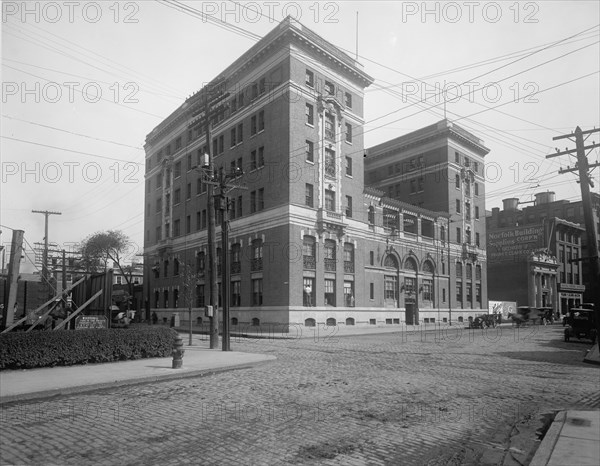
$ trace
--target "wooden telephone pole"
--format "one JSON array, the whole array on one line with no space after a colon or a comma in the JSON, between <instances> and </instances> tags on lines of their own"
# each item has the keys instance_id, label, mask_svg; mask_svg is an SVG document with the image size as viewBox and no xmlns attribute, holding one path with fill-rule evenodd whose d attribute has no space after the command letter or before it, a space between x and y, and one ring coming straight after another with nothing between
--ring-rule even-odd
<instances>
[{"instance_id":1,"label":"wooden telephone pole","mask_svg":"<svg viewBox=\"0 0 600 466\"><path fill-rule=\"evenodd\" d=\"M572 172L578 172L579 176L579 182L581 189L583 209L587 243L587 257L581 259L589 263L591 289L589 290L592 295L595 308L597 334L600 338L600 285L600 262L598 246L598 234L594 220L590 192L590 186L595 187L589 172L590 168L599 167L600 163L589 164L587 158L586 151L599 147L600 144L585 145L584 135L588 135L596 132L600 132L600 129L596 129L584 131L578 126L573 134L554 137L553 140L566 139L575 140L576 148L571 150L559 151L545 157L550 158L569 154L576 153L577 161L574 167L568 167L565 169L560 169L558 173L561 174Z\"/></svg>"}]
</instances>

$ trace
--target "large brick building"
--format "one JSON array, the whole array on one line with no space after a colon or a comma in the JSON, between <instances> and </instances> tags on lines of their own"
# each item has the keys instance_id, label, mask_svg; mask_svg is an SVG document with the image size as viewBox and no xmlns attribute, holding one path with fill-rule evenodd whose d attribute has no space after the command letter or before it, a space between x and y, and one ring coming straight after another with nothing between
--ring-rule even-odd
<instances>
[{"instance_id":1,"label":"large brick building","mask_svg":"<svg viewBox=\"0 0 600 466\"><path fill-rule=\"evenodd\" d=\"M185 308L183 271L190 268L199 274L193 301L194 322L203 318L202 307L208 303L207 250L207 190L197 167L209 143L215 169L242 169L246 190L234 189L230 193L229 250L231 270L230 299L232 325L296 324L310 326L320 323L360 325L456 321L483 309L487 312L484 253L472 260L485 245L454 239L448 232L450 217L447 209L434 209L390 197L376 187L364 187L363 90L373 82L358 62L289 17L221 73L214 81L192 96L146 137L145 249L147 309L162 317ZM217 83L228 91L227 103L212 121L211 139L208 143L200 121L208 90ZM455 276L450 281L450 263L458 257L468 258L464 278L465 296L453 310ZM456 150L488 152L472 137L455 127L452 134L463 134ZM477 175L463 163L452 168L472 185Z\"/></svg>"},{"instance_id":2,"label":"large brick building","mask_svg":"<svg viewBox=\"0 0 600 466\"><path fill-rule=\"evenodd\" d=\"M440 236L447 241L443 243L447 249L449 290L453 290L449 297L449 306L454 309L487 309L487 295L485 201L484 158L489 152L482 140L457 125L445 120L368 149L368 156L365 163L366 183L383 191L390 198L401 200L421 208L444 213L449 218L449 226L441 226Z\"/></svg>"}]
</instances>

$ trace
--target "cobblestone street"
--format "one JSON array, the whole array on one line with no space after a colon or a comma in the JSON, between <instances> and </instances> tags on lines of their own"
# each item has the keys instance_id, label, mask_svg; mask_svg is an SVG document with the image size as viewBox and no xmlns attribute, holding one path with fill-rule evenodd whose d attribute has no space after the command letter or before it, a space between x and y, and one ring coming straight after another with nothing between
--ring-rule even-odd
<instances>
[{"instance_id":1,"label":"cobblestone street","mask_svg":"<svg viewBox=\"0 0 600 466\"><path fill-rule=\"evenodd\" d=\"M555 411L565 409L587 409L600 407L599 367L581 362L589 343L562 342L562 326L517 328L505 326L484 331L452 327L443 331L420 331L344 337L286 340L231 340L231 350L275 354L278 360L250 368L173 381L125 387L34 402L13 403L1 406L1 464L144 465L194 464L213 465L233 464L272 465L283 464L430 465L491 464L515 465L528 463L538 445L536 431L543 428ZM207 341L198 341L198 345L208 346Z\"/></svg>"}]
</instances>

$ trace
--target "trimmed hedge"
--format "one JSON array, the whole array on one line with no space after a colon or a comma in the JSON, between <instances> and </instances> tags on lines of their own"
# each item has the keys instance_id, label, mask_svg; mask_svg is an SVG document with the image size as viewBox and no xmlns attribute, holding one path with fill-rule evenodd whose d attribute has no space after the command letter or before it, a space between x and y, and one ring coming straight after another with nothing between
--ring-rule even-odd
<instances>
[{"instance_id":1,"label":"trimmed hedge","mask_svg":"<svg viewBox=\"0 0 600 466\"><path fill-rule=\"evenodd\" d=\"M55 331L17 332L0 334L0 370L13 369L26 369L43 367L64 366L93 363L101 363L146 358L170 356L176 332L172 329L161 327L138 327L127 329L91 329L71 331Z\"/></svg>"}]
</instances>

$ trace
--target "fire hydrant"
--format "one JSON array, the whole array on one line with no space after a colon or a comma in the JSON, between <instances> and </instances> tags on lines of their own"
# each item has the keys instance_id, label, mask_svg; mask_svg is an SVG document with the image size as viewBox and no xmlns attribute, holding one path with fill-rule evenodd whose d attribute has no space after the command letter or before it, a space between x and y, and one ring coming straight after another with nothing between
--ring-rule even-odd
<instances>
[{"instance_id":1,"label":"fire hydrant","mask_svg":"<svg viewBox=\"0 0 600 466\"><path fill-rule=\"evenodd\" d=\"M177 369L182 368L184 350L183 347L183 342L181 336L177 334L174 340L172 354L173 355L172 366L173 369Z\"/></svg>"}]
</instances>

